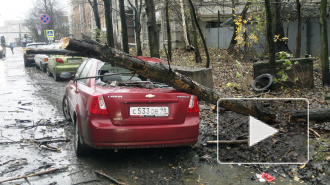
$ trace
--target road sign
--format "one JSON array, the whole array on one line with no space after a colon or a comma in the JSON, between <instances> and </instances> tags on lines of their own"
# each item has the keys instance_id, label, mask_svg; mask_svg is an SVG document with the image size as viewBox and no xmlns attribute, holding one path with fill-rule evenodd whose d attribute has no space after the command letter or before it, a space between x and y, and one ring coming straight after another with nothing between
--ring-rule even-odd
<instances>
[{"instance_id":1,"label":"road sign","mask_svg":"<svg viewBox=\"0 0 330 185\"><path fill-rule=\"evenodd\" d=\"M41 30L43 28L39 25L36 26L37 30Z\"/></svg>"},{"instance_id":2,"label":"road sign","mask_svg":"<svg viewBox=\"0 0 330 185\"><path fill-rule=\"evenodd\" d=\"M54 30L46 30L46 32L47 38L54 37Z\"/></svg>"},{"instance_id":3,"label":"road sign","mask_svg":"<svg viewBox=\"0 0 330 185\"><path fill-rule=\"evenodd\" d=\"M42 14L40 17L40 19L41 23L46 24L48 24L50 22L50 18L49 15L45 14Z\"/></svg>"}]
</instances>

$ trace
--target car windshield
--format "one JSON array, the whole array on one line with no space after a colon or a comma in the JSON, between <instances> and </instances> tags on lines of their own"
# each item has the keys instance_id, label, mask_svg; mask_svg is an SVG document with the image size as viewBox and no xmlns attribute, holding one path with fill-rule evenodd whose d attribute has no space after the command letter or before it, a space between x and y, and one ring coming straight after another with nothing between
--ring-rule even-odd
<instances>
[{"instance_id":1,"label":"car windshield","mask_svg":"<svg viewBox=\"0 0 330 185\"><path fill-rule=\"evenodd\" d=\"M165 84L153 81L149 79L142 76L138 75L131 71L127 69L120 67L118 67L108 63L101 63L103 64L99 65L98 74L99 78L96 78L96 85L105 86L113 86L111 87L118 86L134 87L151 88L171 88L171 87Z\"/></svg>"},{"instance_id":2,"label":"car windshield","mask_svg":"<svg viewBox=\"0 0 330 185\"><path fill-rule=\"evenodd\" d=\"M31 48L42 48L46 46L46 44L31 44L33 45L29 45L26 47Z\"/></svg>"}]
</instances>

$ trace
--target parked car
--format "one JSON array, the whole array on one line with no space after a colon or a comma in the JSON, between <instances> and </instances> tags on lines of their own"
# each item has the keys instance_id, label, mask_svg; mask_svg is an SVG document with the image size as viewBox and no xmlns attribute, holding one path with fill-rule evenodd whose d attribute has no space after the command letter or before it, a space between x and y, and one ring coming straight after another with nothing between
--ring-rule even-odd
<instances>
[{"instance_id":1,"label":"parked car","mask_svg":"<svg viewBox=\"0 0 330 185\"><path fill-rule=\"evenodd\" d=\"M53 76L55 80L55 81L59 81L62 79L70 79L71 77L76 71L79 66L83 61L86 58L80 57L71 56L57 55L50 55L49 59L48 60L47 72L48 76ZM62 45L60 44L58 45L57 45L55 49L61 49L62 47ZM69 72L72 75L68 75Z\"/></svg>"},{"instance_id":2,"label":"parked car","mask_svg":"<svg viewBox=\"0 0 330 185\"><path fill-rule=\"evenodd\" d=\"M5 37L1 35L0 36L0 59L6 56L6 44Z\"/></svg>"},{"instance_id":3,"label":"parked car","mask_svg":"<svg viewBox=\"0 0 330 185\"><path fill-rule=\"evenodd\" d=\"M64 117L74 123L75 131L75 140L74 147L77 156L85 155L90 147L97 149L151 148L181 146L185 146L194 144L198 141L199 123L199 110L197 98L192 95L178 91L173 88L161 83L154 82L149 80L143 80L132 72L126 69L114 66L95 59L86 59L77 70L73 79L67 84L65 93L62 104ZM159 59L144 57L144 60L151 62L164 62Z\"/></svg>"},{"instance_id":4,"label":"parked car","mask_svg":"<svg viewBox=\"0 0 330 185\"><path fill-rule=\"evenodd\" d=\"M26 67L33 66L31 65L35 64L35 62L34 58L35 54L25 54L24 52L23 56L24 60L24 66ZM46 45L48 44L41 42L37 42L39 43L30 43L26 45L26 48L41 48L45 46Z\"/></svg>"},{"instance_id":5,"label":"parked car","mask_svg":"<svg viewBox=\"0 0 330 185\"><path fill-rule=\"evenodd\" d=\"M36 54L34 57L35 62L36 66L37 69L41 69L43 72L47 72L48 61L49 59L49 55L43 54ZM42 46L44 47L40 47L40 48L45 49L54 49L60 45L62 44L53 43L53 44Z\"/></svg>"}]
</instances>

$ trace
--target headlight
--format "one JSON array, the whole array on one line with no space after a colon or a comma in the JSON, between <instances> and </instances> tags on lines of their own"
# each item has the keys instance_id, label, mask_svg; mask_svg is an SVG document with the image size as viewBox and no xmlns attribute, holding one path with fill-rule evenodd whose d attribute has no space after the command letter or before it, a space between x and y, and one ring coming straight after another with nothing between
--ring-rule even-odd
<instances>
[{"instance_id":1,"label":"headlight","mask_svg":"<svg viewBox=\"0 0 330 185\"><path fill-rule=\"evenodd\" d=\"M2 50L3 49L0 45L0 50Z\"/></svg>"}]
</instances>

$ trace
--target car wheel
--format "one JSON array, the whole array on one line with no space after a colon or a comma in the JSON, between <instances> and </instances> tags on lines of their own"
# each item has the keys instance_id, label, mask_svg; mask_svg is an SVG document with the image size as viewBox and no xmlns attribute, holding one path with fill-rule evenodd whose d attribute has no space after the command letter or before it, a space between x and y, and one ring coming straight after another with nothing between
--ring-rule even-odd
<instances>
[{"instance_id":1,"label":"car wheel","mask_svg":"<svg viewBox=\"0 0 330 185\"><path fill-rule=\"evenodd\" d=\"M77 121L77 119L75 119L75 123L74 124L75 128L74 135L74 148L75 152L78 157L82 156L86 156L87 155L89 151L88 149L89 149L86 145L82 143L80 133L79 127Z\"/></svg>"},{"instance_id":2,"label":"car wheel","mask_svg":"<svg viewBox=\"0 0 330 185\"><path fill-rule=\"evenodd\" d=\"M28 65L26 57L24 55L24 67L28 67L30 65Z\"/></svg>"},{"instance_id":3,"label":"car wheel","mask_svg":"<svg viewBox=\"0 0 330 185\"><path fill-rule=\"evenodd\" d=\"M37 64L36 62L35 65L35 66L37 70L40 70L40 68Z\"/></svg>"},{"instance_id":4,"label":"car wheel","mask_svg":"<svg viewBox=\"0 0 330 185\"><path fill-rule=\"evenodd\" d=\"M51 77L52 75L52 74L49 69L48 66L46 71L47 75Z\"/></svg>"},{"instance_id":5,"label":"car wheel","mask_svg":"<svg viewBox=\"0 0 330 185\"><path fill-rule=\"evenodd\" d=\"M63 115L66 120L71 122L71 120L69 108L68 102L66 96L67 95L64 95L62 103L62 107Z\"/></svg>"},{"instance_id":6,"label":"car wheel","mask_svg":"<svg viewBox=\"0 0 330 185\"><path fill-rule=\"evenodd\" d=\"M4 57L2 56L4 55L0 54L0 59Z\"/></svg>"},{"instance_id":7,"label":"car wheel","mask_svg":"<svg viewBox=\"0 0 330 185\"><path fill-rule=\"evenodd\" d=\"M40 64L42 67L42 72L46 73L47 71L47 66Z\"/></svg>"},{"instance_id":8,"label":"car wheel","mask_svg":"<svg viewBox=\"0 0 330 185\"><path fill-rule=\"evenodd\" d=\"M56 81L60 81L60 78L57 74L55 69L54 71L54 75L53 73L54 79Z\"/></svg>"}]
</instances>

